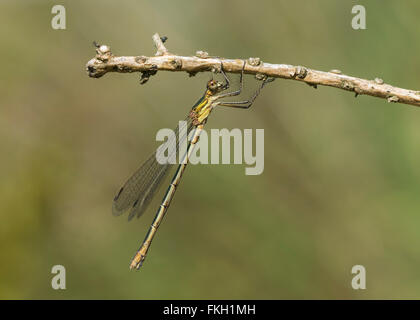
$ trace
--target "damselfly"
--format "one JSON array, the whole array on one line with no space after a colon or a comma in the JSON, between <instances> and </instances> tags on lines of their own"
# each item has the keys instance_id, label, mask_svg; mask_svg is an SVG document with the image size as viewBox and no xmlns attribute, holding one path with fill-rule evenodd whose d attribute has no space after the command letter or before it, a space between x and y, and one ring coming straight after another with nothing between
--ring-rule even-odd
<instances>
[{"instance_id":1,"label":"damselfly","mask_svg":"<svg viewBox=\"0 0 420 320\"><path fill-rule=\"evenodd\" d=\"M263 87L275 79L265 77L258 89L249 100L241 101L219 101L220 99L239 95L242 91L243 87L243 76L246 62L244 61L240 77L240 82L239 89L229 92L223 92L230 87L230 82L223 69L223 64L221 63L220 71L224 77L224 82L218 81L213 79L207 82L207 86L204 94L193 107L186 119L186 128L181 128L177 127L175 131L176 135L171 143L175 143L176 145L172 152L179 152L179 142L187 136L192 136L188 145L185 151L180 158L179 164L154 219L144 240L141 246L132 260L130 265L130 269L139 269L143 262L149 249L153 238L168 209L189 159L211 111L217 106L222 106L247 109L251 106ZM158 148L144 163L127 181L115 197L113 203L113 215L120 215L129 210L129 221L135 216L142 215L153 197L162 181L169 171L170 163L161 164L158 158L162 155Z\"/></svg>"}]
</instances>

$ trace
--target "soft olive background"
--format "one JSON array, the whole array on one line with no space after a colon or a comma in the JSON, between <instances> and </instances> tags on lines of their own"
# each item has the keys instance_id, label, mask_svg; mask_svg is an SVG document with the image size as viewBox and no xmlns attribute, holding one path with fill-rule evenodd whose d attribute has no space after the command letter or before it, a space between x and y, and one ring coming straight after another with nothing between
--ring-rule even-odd
<instances>
[{"instance_id":1,"label":"soft olive background","mask_svg":"<svg viewBox=\"0 0 420 320\"><path fill-rule=\"evenodd\" d=\"M251 299L316 298L325 299L420 298L420 109L366 96L355 98L352 93L328 87L312 88L300 82L279 79L268 86L251 110L219 109L212 114L208 128L265 128L265 170L261 176L245 176L245 165L202 165L189 167L141 271L128 271L129 262L142 240L152 220L160 194L145 216L128 224L126 217L111 216L112 199L124 181L158 145L154 137L159 128L175 126L202 93L209 73L190 78L184 73L159 72L144 86L138 85L139 74L109 74L99 79L88 78L84 64L95 55L92 40L109 45L115 55L154 55L151 37L155 32L168 36L167 47L173 52L192 56L198 49L229 58L261 57L266 62L301 65L320 70L340 69L347 74L369 79L383 78L385 82L410 89L420 89L419 32L420 3L416 1L208 1L4 1L0 2L0 151L0 297L34 299L212 299L216 298ZM367 268L367 290L357 292L351 288L351 267L359 263ZM364 4L367 11L367 30L356 31L351 28L351 7L356 4ZM67 290L56 291L51 288L51 267L58 264L64 265L67 273ZM51 9L54 4L63 4L67 10L67 30L51 29ZM250 87L258 85L250 75L245 80Z\"/></svg>"}]
</instances>

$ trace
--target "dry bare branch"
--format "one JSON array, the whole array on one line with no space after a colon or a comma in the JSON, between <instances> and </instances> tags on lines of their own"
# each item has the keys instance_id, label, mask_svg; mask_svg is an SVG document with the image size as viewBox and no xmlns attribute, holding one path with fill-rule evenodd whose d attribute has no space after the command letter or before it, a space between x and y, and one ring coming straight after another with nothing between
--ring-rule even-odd
<instances>
[{"instance_id":1,"label":"dry bare branch","mask_svg":"<svg viewBox=\"0 0 420 320\"><path fill-rule=\"evenodd\" d=\"M141 83L145 83L148 79L158 71L186 71L191 77L199 72L219 70L222 62L225 72L240 73L243 65L243 59L227 59L219 57L210 57L207 52L197 51L196 56L181 56L169 53L163 43L165 39L155 33L153 40L157 49L156 55L151 57L143 56L114 56L107 45L97 46L96 57L87 62L86 69L90 77L98 78L109 72L118 72L123 73L142 72ZM258 58L248 58L244 71L247 74L254 74L258 78L265 76L302 81L315 88L319 85L329 86L354 92L355 96L363 94L386 99L388 101L420 106L420 92L396 87L384 83L382 79L377 78L370 80L344 75L338 69L327 72L310 69L302 66L296 66L284 64L276 64L264 63Z\"/></svg>"}]
</instances>

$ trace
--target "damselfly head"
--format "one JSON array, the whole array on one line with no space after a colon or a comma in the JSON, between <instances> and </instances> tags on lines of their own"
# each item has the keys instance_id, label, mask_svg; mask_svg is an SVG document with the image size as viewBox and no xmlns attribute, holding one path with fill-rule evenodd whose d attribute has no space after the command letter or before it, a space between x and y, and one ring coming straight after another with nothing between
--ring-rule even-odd
<instances>
[{"instance_id":1,"label":"damselfly head","mask_svg":"<svg viewBox=\"0 0 420 320\"><path fill-rule=\"evenodd\" d=\"M222 82L215 80L211 79L213 80L208 81L207 85L207 89L211 91L212 94L215 94L220 92L225 89L224 84Z\"/></svg>"}]
</instances>

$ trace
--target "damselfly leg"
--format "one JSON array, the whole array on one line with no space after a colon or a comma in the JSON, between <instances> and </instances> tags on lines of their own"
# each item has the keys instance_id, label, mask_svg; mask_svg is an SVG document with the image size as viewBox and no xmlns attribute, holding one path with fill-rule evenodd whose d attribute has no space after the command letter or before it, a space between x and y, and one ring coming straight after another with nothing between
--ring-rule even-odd
<instances>
[{"instance_id":1,"label":"damselfly leg","mask_svg":"<svg viewBox=\"0 0 420 320\"><path fill-rule=\"evenodd\" d=\"M222 102L217 105L221 106L238 108L247 109L251 107L253 103L260 93L262 89L266 84L275 80L274 78L267 78L263 80L260 86L250 99L242 101Z\"/></svg>"},{"instance_id":2,"label":"damselfly leg","mask_svg":"<svg viewBox=\"0 0 420 320\"><path fill-rule=\"evenodd\" d=\"M240 80L239 87L238 89L234 91L221 94L220 93L217 97L217 100L223 98L240 95L239 94L242 92L243 86L243 76L246 63L244 60L240 76ZM223 76L226 82L226 88L227 90L230 86L230 82L226 74L223 69L223 63L221 63L221 67L220 69Z\"/></svg>"},{"instance_id":3,"label":"damselfly leg","mask_svg":"<svg viewBox=\"0 0 420 320\"><path fill-rule=\"evenodd\" d=\"M222 102L218 102L217 105L222 106L239 108L246 109L250 108L253 103L257 97L260 93L262 89L266 84L275 80L275 78L264 77L260 86L250 99L242 101L234 101ZM234 96L240 95L243 89L243 76L246 63L244 60L243 66L241 71L239 87L236 91L220 94L217 96L215 100L220 100L218 99ZM221 72L226 80L228 79L223 69L223 63L221 66Z\"/></svg>"}]
</instances>

